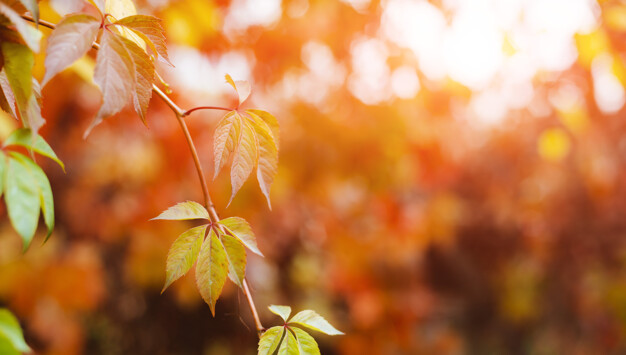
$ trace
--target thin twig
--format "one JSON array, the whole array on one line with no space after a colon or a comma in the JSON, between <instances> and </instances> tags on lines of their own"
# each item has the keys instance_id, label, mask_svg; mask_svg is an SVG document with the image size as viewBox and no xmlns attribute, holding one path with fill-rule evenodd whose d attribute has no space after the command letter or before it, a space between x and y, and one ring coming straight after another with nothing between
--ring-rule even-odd
<instances>
[{"instance_id":1,"label":"thin twig","mask_svg":"<svg viewBox=\"0 0 626 355\"><path fill-rule=\"evenodd\" d=\"M186 111L183 115L183 116L187 116L193 112L199 110L216 110L233 111L233 109L223 107L215 106L198 106L200 107L195 107L191 109Z\"/></svg>"},{"instance_id":2,"label":"thin twig","mask_svg":"<svg viewBox=\"0 0 626 355\"><path fill-rule=\"evenodd\" d=\"M166 94L153 83L152 89L161 100L165 102L168 107L173 111L185 136L186 142L190 150L200 182L204 198L204 203L209 213L211 222L215 224L222 232L225 232L220 224L216 224L220 219L214 206L211 199L203 170L201 166L198 154L186 124L183 118L195 110L204 109L214 109L231 111L229 108L206 106L194 108L186 111L182 109ZM265 330L261 322L246 279L243 279L243 290L248 302L254 320L259 338ZM50 29L55 29L57 25L40 19L39 24ZM26 14L21 17L29 22L35 22L34 18ZM92 46L96 51L100 47L96 42Z\"/></svg>"}]
</instances>

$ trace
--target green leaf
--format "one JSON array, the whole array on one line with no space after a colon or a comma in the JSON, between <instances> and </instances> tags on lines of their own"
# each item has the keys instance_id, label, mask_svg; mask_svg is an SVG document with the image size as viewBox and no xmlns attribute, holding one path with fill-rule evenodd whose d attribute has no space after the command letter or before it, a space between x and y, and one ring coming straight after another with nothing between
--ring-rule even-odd
<instances>
[{"instance_id":1,"label":"green leaf","mask_svg":"<svg viewBox=\"0 0 626 355\"><path fill-rule=\"evenodd\" d=\"M43 170L29 158L21 154L15 152L11 152L11 157L15 158L23 165L28 168L37 183L41 208L44 217L44 221L48 229L48 232L44 241L45 242L50 236L54 228L55 221L54 208L54 202L50 184L48 179Z\"/></svg>"},{"instance_id":2,"label":"green leaf","mask_svg":"<svg viewBox=\"0 0 626 355\"><path fill-rule=\"evenodd\" d=\"M24 340L23 333L18 321L12 313L6 309L0 309L0 335L3 335L12 345L16 349L22 352L30 352L31 350Z\"/></svg>"},{"instance_id":3,"label":"green leaf","mask_svg":"<svg viewBox=\"0 0 626 355\"><path fill-rule=\"evenodd\" d=\"M247 221L245 219L238 217L230 217L217 222L226 228L228 232L229 232L237 238L250 250L258 255L263 256L263 255L258 248L255 235Z\"/></svg>"},{"instance_id":4,"label":"green leaf","mask_svg":"<svg viewBox=\"0 0 626 355\"><path fill-rule=\"evenodd\" d=\"M37 100L34 90L31 72L34 64L34 56L31 50L27 47L20 44L9 42L3 42L1 46L2 53L4 57L4 69L24 125L31 128L35 133L43 124L43 120L39 111Z\"/></svg>"},{"instance_id":5,"label":"green leaf","mask_svg":"<svg viewBox=\"0 0 626 355\"><path fill-rule=\"evenodd\" d=\"M103 102L99 111L90 126L85 133L85 137L89 134L91 130L105 119L121 111L125 106L133 92L135 79L134 64L130 55L121 39L122 37L115 34L109 31L104 31L101 40L100 49L98 52L94 74L94 81L102 92Z\"/></svg>"},{"instance_id":6,"label":"green leaf","mask_svg":"<svg viewBox=\"0 0 626 355\"><path fill-rule=\"evenodd\" d=\"M24 6L31 14L36 23L38 23L39 19L39 9L37 0L20 0L20 1Z\"/></svg>"},{"instance_id":7,"label":"green leaf","mask_svg":"<svg viewBox=\"0 0 626 355\"><path fill-rule=\"evenodd\" d=\"M344 334L335 328L322 317L315 312L311 310L306 310L300 312L293 317L289 320L289 324L297 324L308 328L314 330L330 335L340 335Z\"/></svg>"},{"instance_id":8,"label":"green leaf","mask_svg":"<svg viewBox=\"0 0 626 355\"><path fill-rule=\"evenodd\" d=\"M293 334L288 330L287 330L283 341L279 349L278 354L279 355L300 355L297 341Z\"/></svg>"},{"instance_id":9,"label":"green leaf","mask_svg":"<svg viewBox=\"0 0 626 355\"><path fill-rule=\"evenodd\" d=\"M276 350L280 344L285 330L284 326L276 326L270 328L264 332L259 341L258 348L258 355L272 355Z\"/></svg>"},{"instance_id":10,"label":"green leaf","mask_svg":"<svg viewBox=\"0 0 626 355\"><path fill-rule=\"evenodd\" d=\"M280 136L279 135L280 131L278 121L273 115L268 112L262 110L254 109L246 110L246 113L255 115L261 118L270 128L273 137L276 145L277 149L279 149L279 140Z\"/></svg>"},{"instance_id":11,"label":"green leaf","mask_svg":"<svg viewBox=\"0 0 626 355\"><path fill-rule=\"evenodd\" d=\"M225 75L226 82L230 84L234 89L238 95L239 106L248 98L251 92L251 87L248 81L234 81L229 74Z\"/></svg>"},{"instance_id":12,"label":"green leaf","mask_svg":"<svg viewBox=\"0 0 626 355\"><path fill-rule=\"evenodd\" d=\"M203 242L208 225L204 225L192 228L181 234L173 243L168 253L166 264L166 281L161 293L162 293L175 281L187 273L196 261L199 252Z\"/></svg>"},{"instance_id":13,"label":"green leaf","mask_svg":"<svg viewBox=\"0 0 626 355\"><path fill-rule=\"evenodd\" d=\"M298 345L299 351L300 349L300 354L305 355L320 355L320 351L318 345L313 337L303 330L296 327L289 328L295 333Z\"/></svg>"},{"instance_id":14,"label":"green leaf","mask_svg":"<svg viewBox=\"0 0 626 355\"><path fill-rule=\"evenodd\" d=\"M278 149L277 147L270 129L266 122L254 113L249 113L253 121L252 125L255 131L258 142L259 155L257 167L257 179L262 192L266 198L269 207L271 210L270 193L270 189L278 170Z\"/></svg>"},{"instance_id":15,"label":"green leaf","mask_svg":"<svg viewBox=\"0 0 626 355\"><path fill-rule=\"evenodd\" d=\"M243 281L245 277L247 259L246 261L246 253L245 248L239 240L229 235L221 235L221 242L225 251L229 266L229 278L237 285L241 288L243 288Z\"/></svg>"},{"instance_id":16,"label":"green leaf","mask_svg":"<svg viewBox=\"0 0 626 355\"><path fill-rule=\"evenodd\" d=\"M206 209L200 204L196 202L192 201L185 201L177 204L169 208L158 216L150 220L180 220L203 219L209 219L209 215Z\"/></svg>"},{"instance_id":17,"label":"green leaf","mask_svg":"<svg viewBox=\"0 0 626 355\"><path fill-rule=\"evenodd\" d=\"M5 141L3 145L4 147L16 145L25 147L51 159L61 166L61 168L65 171L63 162L58 157L49 145L41 136L37 135L34 138L31 130L27 128L21 128L12 132L10 136Z\"/></svg>"},{"instance_id":18,"label":"green leaf","mask_svg":"<svg viewBox=\"0 0 626 355\"><path fill-rule=\"evenodd\" d=\"M22 19L20 14L3 2L0 1L0 14L5 16L15 27L15 28L22 38L28 47L34 52L38 52L40 47L39 47L42 34L41 32L30 25L26 20Z\"/></svg>"},{"instance_id":19,"label":"green leaf","mask_svg":"<svg viewBox=\"0 0 626 355\"><path fill-rule=\"evenodd\" d=\"M140 15L124 17L115 23L119 24L131 30L141 38L163 61L173 66L168 57L164 31L160 19L152 16Z\"/></svg>"},{"instance_id":20,"label":"green leaf","mask_svg":"<svg viewBox=\"0 0 626 355\"><path fill-rule=\"evenodd\" d=\"M241 126L241 130L237 147L234 154L231 170L231 182L232 190L230 199L227 206L231 203L236 194L250 175L256 164L258 157L258 142L254 130L248 122L244 120Z\"/></svg>"},{"instance_id":21,"label":"green leaf","mask_svg":"<svg viewBox=\"0 0 626 355\"><path fill-rule=\"evenodd\" d=\"M209 306L214 317L215 315L215 305L221 293L226 280L229 268L226 253L214 231L212 229L202 245L197 261L196 272L196 281L197 287L203 299Z\"/></svg>"},{"instance_id":22,"label":"green leaf","mask_svg":"<svg viewBox=\"0 0 626 355\"><path fill-rule=\"evenodd\" d=\"M271 312L279 316L286 322L289 317L291 313L291 307L287 306L277 305L271 305L268 307Z\"/></svg>"},{"instance_id":23,"label":"green leaf","mask_svg":"<svg viewBox=\"0 0 626 355\"><path fill-rule=\"evenodd\" d=\"M10 340L0 333L0 354L7 355L19 355L22 353L16 349L10 341Z\"/></svg>"},{"instance_id":24,"label":"green leaf","mask_svg":"<svg viewBox=\"0 0 626 355\"><path fill-rule=\"evenodd\" d=\"M66 16L60 21L47 39L48 46L47 47L45 63L46 71L42 84L44 87L50 79L77 60L86 54L96 39L100 26L100 20L85 14L75 14Z\"/></svg>"},{"instance_id":25,"label":"green leaf","mask_svg":"<svg viewBox=\"0 0 626 355\"><path fill-rule=\"evenodd\" d=\"M124 37L120 37L132 60L134 68L134 80L133 101L135 110L145 124L147 125L146 120L147 109L152 95L152 86L155 76L155 68L153 63L145 51L134 42Z\"/></svg>"},{"instance_id":26,"label":"green leaf","mask_svg":"<svg viewBox=\"0 0 626 355\"><path fill-rule=\"evenodd\" d=\"M8 163L6 175L5 196L9 218L14 228L22 238L23 244L23 252L27 249L36 231L41 203L38 181L28 167L24 165L18 160L11 157L8 159Z\"/></svg>"},{"instance_id":27,"label":"green leaf","mask_svg":"<svg viewBox=\"0 0 626 355\"><path fill-rule=\"evenodd\" d=\"M216 128L214 135L214 175L213 180L217 177L221 169L227 162L232 152L234 152L238 143L241 127L241 119L239 115L236 111L230 111L221 119Z\"/></svg>"}]
</instances>

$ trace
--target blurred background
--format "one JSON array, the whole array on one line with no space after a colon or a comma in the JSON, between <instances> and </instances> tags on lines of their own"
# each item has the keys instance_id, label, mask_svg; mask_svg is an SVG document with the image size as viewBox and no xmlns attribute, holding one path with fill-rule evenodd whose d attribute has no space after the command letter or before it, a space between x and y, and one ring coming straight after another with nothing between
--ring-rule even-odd
<instances>
[{"instance_id":1,"label":"blurred background","mask_svg":"<svg viewBox=\"0 0 626 355\"><path fill-rule=\"evenodd\" d=\"M265 308L271 304L288 304L296 310L314 309L347 335L338 337L315 334L324 354L626 354L626 65L626 3L612 0L216 0L135 0L139 13L162 17L174 68L162 66L158 69L172 88L175 101L185 108L202 105L235 106L236 98L223 75L252 82L253 92L246 106L271 111L281 123L279 174L272 188L272 212L252 178L226 209L231 183L224 172L209 186L220 216L242 216L252 224L265 259L249 253L248 278L265 327L281 323ZM178 201L203 199L190 155L172 112L158 99L152 100L146 129L131 108L98 126L86 140L81 139L102 99L91 79L92 53L52 80L43 90L43 112L48 121L42 133L67 166L67 173L43 158L38 159L52 181L58 224L49 242L41 246L44 229L25 255L3 209L0 221L0 303L14 311L24 326L27 341L38 354L255 354L257 337L244 295L229 283L213 317L197 293L192 272L161 294L167 250L176 237L193 223L147 221ZM205 169L212 172L212 133L222 113L201 111L187 118ZM84 4L78 0L41 1L42 18L53 22ZM0 133L5 137L15 123L2 115ZM37 58L36 75L42 79L44 52Z\"/></svg>"}]
</instances>

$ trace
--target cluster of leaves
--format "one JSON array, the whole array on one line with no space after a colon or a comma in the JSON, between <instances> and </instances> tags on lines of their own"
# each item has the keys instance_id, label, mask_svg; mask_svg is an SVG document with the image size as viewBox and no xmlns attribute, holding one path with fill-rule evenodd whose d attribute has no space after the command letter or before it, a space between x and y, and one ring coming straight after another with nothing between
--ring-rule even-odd
<instances>
[{"instance_id":1,"label":"cluster of leaves","mask_svg":"<svg viewBox=\"0 0 626 355\"><path fill-rule=\"evenodd\" d=\"M229 217L214 223L210 223L192 228L181 234L175 241L169 251L166 264L166 281L162 292L170 285L186 273L197 261L196 272L196 279L197 287L202 297L209 306L213 314L215 314L215 305L221 293L227 277L242 288L245 275L247 259L245 247L258 255L263 256L257 246L255 236L250 226L244 219L237 217ZM210 220L208 211L201 205L192 201L187 201L171 207L159 215L155 220L184 220L201 219Z\"/></svg>"},{"instance_id":2,"label":"cluster of leaves","mask_svg":"<svg viewBox=\"0 0 626 355\"><path fill-rule=\"evenodd\" d=\"M228 112L218 124L214 136L214 179L223 167L232 158L231 170L230 175L231 179L232 191L229 204L256 166L258 182L271 210L270 193L270 187L277 173L279 141L279 126L275 117L268 112L256 109L250 109L240 112L239 107L248 97L251 91L249 83L245 81L233 81L230 76L226 74L226 81L234 88L238 95L239 103L237 109Z\"/></svg>"},{"instance_id":3,"label":"cluster of leaves","mask_svg":"<svg viewBox=\"0 0 626 355\"><path fill-rule=\"evenodd\" d=\"M289 306L272 305L268 307L271 312L281 317L284 321L284 325L272 327L265 331L259 342L258 351L258 355L272 355L278 349L278 355L320 355L319 347L313 337L299 327L303 327L330 335L342 335L343 333L336 329L321 316L312 310L305 310L298 313L290 319L291 309Z\"/></svg>"},{"instance_id":4,"label":"cluster of leaves","mask_svg":"<svg viewBox=\"0 0 626 355\"><path fill-rule=\"evenodd\" d=\"M143 15L130 15L117 20L106 10L116 2L105 2L101 0L94 2L101 13L101 20L86 14L70 14L62 19L48 38L47 55L45 61L46 72L43 82L43 86L58 73L86 54L93 47L99 48L94 74L94 81L101 90L103 98L102 105L86 134L103 120L121 111L132 97L134 108L144 123L156 76L154 61L158 58L169 64L162 25L157 17ZM131 12L134 13L134 7L130 1ZM99 36L99 44L94 43Z\"/></svg>"},{"instance_id":5,"label":"cluster of leaves","mask_svg":"<svg viewBox=\"0 0 626 355\"><path fill-rule=\"evenodd\" d=\"M24 337L18 321L15 317L9 310L0 307L0 354L7 355L16 355L25 352L30 352L31 350L24 340Z\"/></svg>"}]
</instances>

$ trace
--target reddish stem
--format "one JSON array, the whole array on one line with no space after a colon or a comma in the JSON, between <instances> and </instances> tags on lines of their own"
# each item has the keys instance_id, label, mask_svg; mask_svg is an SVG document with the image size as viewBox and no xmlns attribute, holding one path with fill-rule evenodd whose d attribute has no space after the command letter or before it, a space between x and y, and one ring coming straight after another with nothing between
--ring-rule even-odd
<instances>
[{"instance_id":1,"label":"reddish stem","mask_svg":"<svg viewBox=\"0 0 626 355\"><path fill-rule=\"evenodd\" d=\"M225 108L226 107L212 106L198 106L200 107L195 107L186 111L183 113L183 117L187 116L193 112L195 111L202 110L216 110L233 111L233 109Z\"/></svg>"}]
</instances>

